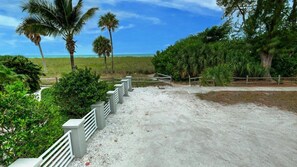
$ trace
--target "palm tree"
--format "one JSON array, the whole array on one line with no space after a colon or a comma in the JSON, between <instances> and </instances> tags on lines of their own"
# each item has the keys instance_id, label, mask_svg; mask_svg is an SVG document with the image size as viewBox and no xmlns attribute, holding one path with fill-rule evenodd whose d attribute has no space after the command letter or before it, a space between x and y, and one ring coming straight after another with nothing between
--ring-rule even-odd
<instances>
[{"instance_id":1,"label":"palm tree","mask_svg":"<svg viewBox=\"0 0 297 167\"><path fill-rule=\"evenodd\" d=\"M52 3L48 1L44 0L30 0L29 2L22 5L23 11L27 11L30 15L24 19L25 24L26 22L33 23L28 26L33 32L37 33L44 32L48 36L52 36L57 37L55 36L61 35L66 42L66 48L70 54L70 58L71 66L72 70L75 70L74 58L75 46L76 41L74 41L74 35L79 34L87 20L89 20L95 13L98 8L93 8L89 9L86 13L82 14L83 0L78 0L77 6L73 6L72 0L56 0Z\"/></svg>"},{"instance_id":2,"label":"palm tree","mask_svg":"<svg viewBox=\"0 0 297 167\"><path fill-rule=\"evenodd\" d=\"M20 24L17 28L16 32L20 34L23 34L29 39L37 46L38 46L42 59L43 66L44 68L44 72L47 73L46 61L45 60L43 52L41 46L40 41L41 43L41 37L39 33L35 33L33 32L29 29L30 27L28 22L24 22ZM30 24L32 24L31 22Z\"/></svg>"},{"instance_id":3,"label":"palm tree","mask_svg":"<svg viewBox=\"0 0 297 167\"><path fill-rule=\"evenodd\" d=\"M111 51L111 47L110 40L102 36L100 36L94 40L93 45L93 51L98 54L99 58L102 54L104 57L105 70L107 71L107 67L106 58L110 56Z\"/></svg>"},{"instance_id":4,"label":"palm tree","mask_svg":"<svg viewBox=\"0 0 297 167\"><path fill-rule=\"evenodd\" d=\"M114 72L114 68L113 51L113 45L112 32L114 32L117 27L118 29L119 24L119 20L116 19L116 15L110 12L108 12L108 13L100 17L100 19L98 23L98 25L101 29L102 31L106 29L108 30L110 38L111 46L112 63L112 72Z\"/></svg>"}]
</instances>

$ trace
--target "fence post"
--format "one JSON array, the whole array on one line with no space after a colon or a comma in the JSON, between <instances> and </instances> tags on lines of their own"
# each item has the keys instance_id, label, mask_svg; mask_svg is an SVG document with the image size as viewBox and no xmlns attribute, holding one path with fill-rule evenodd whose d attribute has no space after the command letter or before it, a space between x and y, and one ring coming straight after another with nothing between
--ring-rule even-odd
<instances>
[{"instance_id":1,"label":"fence post","mask_svg":"<svg viewBox=\"0 0 297 167\"><path fill-rule=\"evenodd\" d=\"M122 88L123 90L123 84L116 84L115 87L118 88L119 99L119 103L122 104L123 104L123 93Z\"/></svg>"},{"instance_id":2,"label":"fence post","mask_svg":"<svg viewBox=\"0 0 297 167\"><path fill-rule=\"evenodd\" d=\"M84 120L82 119L70 119L62 126L64 130L64 133L66 133L71 130L71 142L73 153L75 156L76 157L82 157L86 152L86 141L84 127Z\"/></svg>"},{"instance_id":3,"label":"fence post","mask_svg":"<svg viewBox=\"0 0 297 167\"><path fill-rule=\"evenodd\" d=\"M117 111L117 105L115 101L115 91L108 91L107 94L110 98L110 103L111 113L115 114Z\"/></svg>"},{"instance_id":4,"label":"fence post","mask_svg":"<svg viewBox=\"0 0 297 167\"><path fill-rule=\"evenodd\" d=\"M132 88L132 76L126 76L126 80L127 79L129 84L128 87L130 89L128 89L131 93L133 89Z\"/></svg>"},{"instance_id":5,"label":"fence post","mask_svg":"<svg viewBox=\"0 0 297 167\"><path fill-rule=\"evenodd\" d=\"M56 81L57 84L59 80L58 81L58 77L55 77Z\"/></svg>"},{"instance_id":6,"label":"fence post","mask_svg":"<svg viewBox=\"0 0 297 167\"><path fill-rule=\"evenodd\" d=\"M247 74L246 79L246 84L248 84L249 80L249 76Z\"/></svg>"},{"instance_id":7,"label":"fence post","mask_svg":"<svg viewBox=\"0 0 297 167\"><path fill-rule=\"evenodd\" d=\"M128 80L126 79L122 79L121 82L124 86L124 96L128 96Z\"/></svg>"},{"instance_id":8,"label":"fence post","mask_svg":"<svg viewBox=\"0 0 297 167\"><path fill-rule=\"evenodd\" d=\"M104 102L101 102L91 105L91 109L95 109L94 108L96 109L95 113L96 111L96 120L98 129L101 130L105 128L106 124L106 122L104 114Z\"/></svg>"},{"instance_id":9,"label":"fence post","mask_svg":"<svg viewBox=\"0 0 297 167\"><path fill-rule=\"evenodd\" d=\"M279 75L278 78L278 85L280 85L281 79L281 75Z\"/></svg>"},{"instance_id":10,"label":"fence post","mask_svg":"<svg viewBox=\"0 0 297 167\"><path fill-rule=\"evenodd\" d=\"M8 166L11 167L40 167L41 161L42 163L42 158L20 158L18 159L10 165Z\"/></svg>"}]
</instances>

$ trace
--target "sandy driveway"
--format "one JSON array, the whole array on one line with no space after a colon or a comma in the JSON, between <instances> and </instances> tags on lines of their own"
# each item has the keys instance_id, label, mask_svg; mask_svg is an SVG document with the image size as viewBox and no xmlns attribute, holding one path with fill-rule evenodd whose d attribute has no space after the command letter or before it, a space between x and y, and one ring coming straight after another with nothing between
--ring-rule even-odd
<instances>
[{"instance_id":1,"label":"sandy driveway","mask_svg":"<svg viewBox=\"0 0 297 167\"><path fill-rule=\"evenodd\" d=\"M104 130L96 132L88 143L88 153L83 158L77 159L68 166L84 167L86 162L91 162L88 166L97 167L101 166L120 167L169 167L226 166L273 166L277 167L282 166L294 167L297 163L297 115L289 112L285 112L274 108L261 107L250 104L246 104L231 106L224 106L214 103L199 100L185 88L167 87L163 90L153 87L147 88L136 88L125 100L124 104L118 106L118 114L109 116L107 126Z\"/></svg>"}]
</instances>

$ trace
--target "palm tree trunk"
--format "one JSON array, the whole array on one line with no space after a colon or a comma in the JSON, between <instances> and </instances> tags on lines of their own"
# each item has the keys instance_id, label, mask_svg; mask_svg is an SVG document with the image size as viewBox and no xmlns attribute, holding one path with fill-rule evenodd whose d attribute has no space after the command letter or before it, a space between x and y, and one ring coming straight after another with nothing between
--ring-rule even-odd
<instances>
[{"instance_id":1,"label":"palm tree trunk","mask_svg":"<svg viewBox=\"0 0 297 167\"><path fill-rule=\"evenodd\" d=\"M73 39L73 37L74 36L71 35L67 36L66 41L66 47L70 54L70 58L71 66L72 71L75 71L76 69L74 61L75 44L75 42Z\"/></svg>"},{"instance_id":2,"label":"palm tree trunk","mask_svg":"<svg viewBox=\"0 0 297 167\"><path fill-rule=\"evenodd\" d=\"M41 45L42 44L38 43L38 48L39 46L40 53L42 57L42 61L44 69L44 72L47 73L48 71L47 70L46 63L43 52L41 46Z\"/></svg>"},{"instance_id":3,"label":"palm tree trunk","mask_svg":"<svg viewBox=\"0 0 297 167\"><path fill-rule=\"evenodd\" d=\"M74 53L70 53L70 57L71 67L72 71L75 71L76 67L75 69L74 57Z\"/></svg>"},{"instance_id":4,"label":"palm tree trunk","mask_svg":"<svg viewBox=\"0 0 297 167\"><path fill-rule=\"evenodd\" d=\"M106 54L104 54L104 58L105 70L107 73L107 60L106 62L107 58Z\"/></svg>"},{"instance_id":5,"label":"palm tree trunk","mask_svg":"<svg viewBox=\"0 0 297 167\"><path fill-rule=\"evenodd\" d=\"M112 73L114 73L114 65L113 52L113 43L111 31L110 29L108 30L109 32L111 44L111 48L112 58Z\"/></svg>"}]
</instances>

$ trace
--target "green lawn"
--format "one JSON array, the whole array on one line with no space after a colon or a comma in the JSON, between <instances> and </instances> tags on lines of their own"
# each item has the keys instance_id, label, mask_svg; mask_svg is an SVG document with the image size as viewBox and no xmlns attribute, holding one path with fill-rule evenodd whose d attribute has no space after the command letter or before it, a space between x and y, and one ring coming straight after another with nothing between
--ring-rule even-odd
<instances>
[{"instance_id":1,"label":"green lawn","mask_svg":"<svg viewBox=\"0 0 297 167\"><path fill-rule=\"evenodd\" d=\"M87 67L90 68L97 73L101 74L102 77L121 77L126 75L141 76L154 73L154 68L151 62L152 57L114 57L115 74L110 74L111 68L111 58L107 58L109 72L105 72L104 59L102 58L75 58L75 64L79 68L83 68ZM48 71L44 77L46 78L57 77L61 77L63 73L67 73L71 71L70 62L70 58L47 58L46 60ZM32 58L31 61L42 66L42 62L40 58Z\"/></svg>"}]
</instances>

